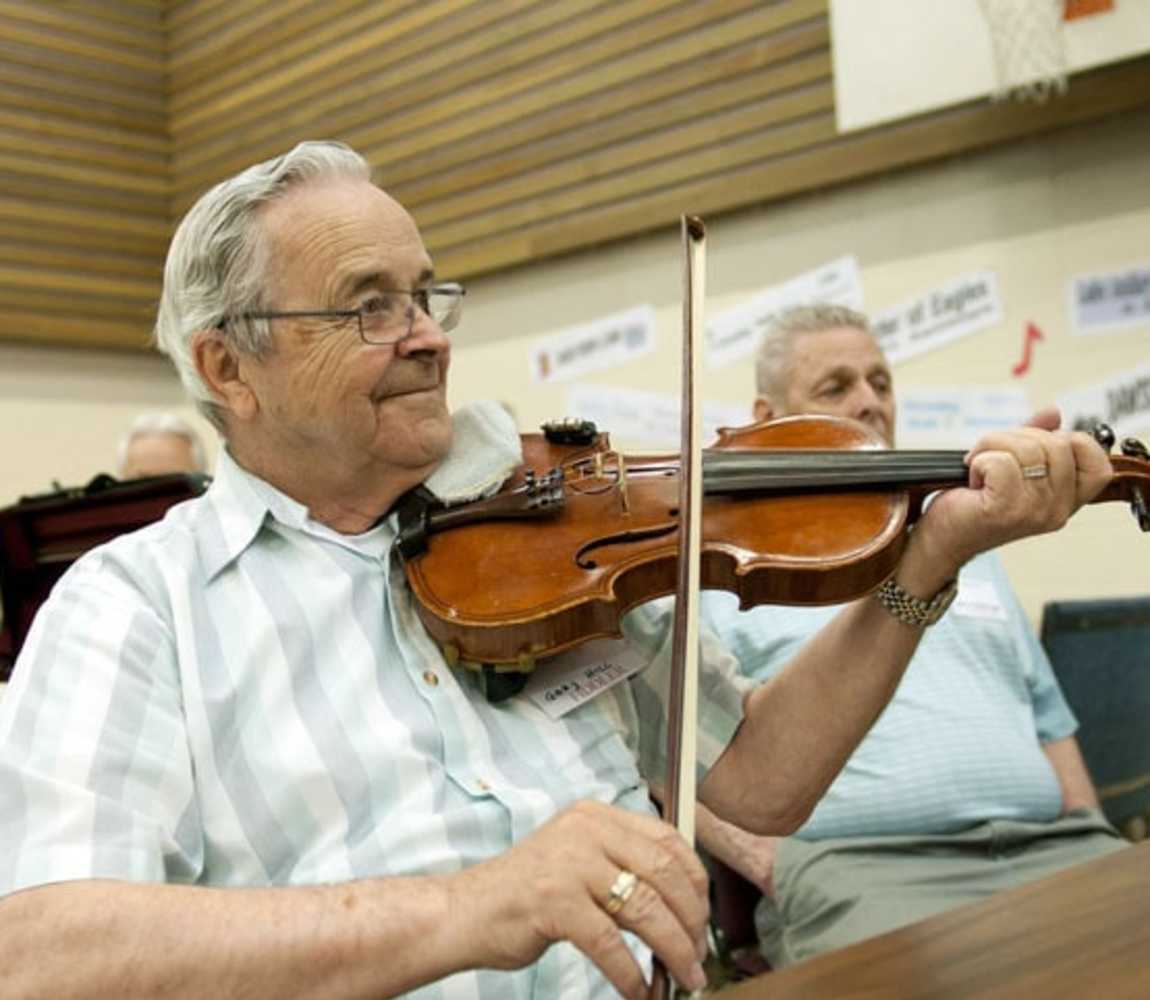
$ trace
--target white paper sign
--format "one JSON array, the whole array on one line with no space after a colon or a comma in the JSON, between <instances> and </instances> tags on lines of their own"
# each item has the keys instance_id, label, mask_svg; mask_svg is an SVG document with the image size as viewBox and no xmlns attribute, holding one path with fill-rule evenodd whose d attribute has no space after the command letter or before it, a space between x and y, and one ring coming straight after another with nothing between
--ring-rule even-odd
<instances>
[{"instance_id":1,"label":"white paper sign","mask_svg":"<svg viewBox=\"0 0 1150 1000\"><path fill-rule=\"evenodd\" d=\"M589 384L576 384L568 387L566 415L594 421L600 430L609 432L615 442L630 442L644 447L677 449L681 440L679 399L673 395ZM702 406L703 446L712 443L720 426L740 427L753 422L749 405L745 407L722 403L703 401Z\"/></svg>"},{"instance_id":2,"label":"white paper sign","mask_svg":"<svg viewBox=\"0 0 1150 1000\"><path fill-rule=\"evenodd\" d=\"M957 595L950 609L950 613L965 617L988 620L1007 621L1008 615L992 582L984 579L966 579L960 576Z\"/></svg>"},{"instance_id":3,"label":"white paper sign","mask_svg":"<svg viewBox=\"0 0 1150 1000\"><path fill-rule=\"evenodd\" d=\"M1073 332L1082 335L1127 328L1150 323L1150 265L1115 272L1075 276L1071 281L1069 290Z\"/></svg>"},{"instance_id":4,"label":"white paper sign","mask_svg":"<svg viewBox=\"0 0 1150 1000\"><path fill-rule=\"evenodd\" d=\"M983 271L962 276L921 296L875 315L872 319L872 328L888 361L895 364L1001 322L1002 310L995 272Z\"/></svg>"},{"instance_id":5,"label":"white paper sign","mask_svg":"<svg viewBox=\"0 0 1150 1000\"><path fill-rule=\"evenodd\" d=\"M897 394L898 400L896 438L899 448L965 448L974 444L981 436L992 431L1017 428L1030 416L1031 410L1026 390L1016 386L996 387L972 386L963 387L900 386Z\"/></svg>"},{"instance_id":6,"label":"white paper sign","mask_svg":"<svg viewBox=\"0 0 1150 1000\"><path fill-rule=\"evenodd\" d=\"M552 719L557 719L617 684L636 674L644 668L648 660L626 641L603 639L589 642L566 654L561 654L543 668L533 673L524 688L524 693L544 712Z\"/></svg>"},{"instance_id":7,"label":"white paper sign","mask_svg":"<svg viewBox=\"0 0 1150 1000\"><path fill-rule=\"evenodd\" d=\"M548 336L535 344L530 353L531 377L537 383L569 380L596 371L613 367L650 352L655 344L655 315L652 306L645 305L599 319L584 325L569 328Z\"/></svg>"},{"instance_id":8,"label":"white paper sign","mask_svg":"<svg viewBox=\"0 0 1150 1000\"><path fill-rule=\"evenodd\" d=\"M1107 423L1119 438L1150 429L1150 363L1114 375L1096 384L1073 390L1058 397L1057 403L1063 414L1063 426L1075 429L1088 429L1098 422Z\"/></svg>"},{"instance_id":9,"label":"white paper sign","mask_svg":"<svg viewBox=\"0 0 1150 1000\"><path fill-rule=\"evenodd\" d=\"M857 261L854 256L844 256L778 285L765 289L748 302L721 314L707 325L705 340L705 358L710 367L726 366L751 354L756 350L765 330L781 311L795 306L826 302L862 310L863 296Z\"/></svg>"}]
</instances>

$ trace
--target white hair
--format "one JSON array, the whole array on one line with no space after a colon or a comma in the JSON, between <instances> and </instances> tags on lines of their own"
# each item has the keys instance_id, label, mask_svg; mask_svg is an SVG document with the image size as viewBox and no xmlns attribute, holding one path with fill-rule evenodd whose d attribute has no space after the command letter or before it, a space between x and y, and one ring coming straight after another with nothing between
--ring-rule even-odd
<instances>
[{"instance_id":1,"label":"white hair","mask_svg":"<svg viewBox=\"0 0 1150 1000\"><path fill-rule=\"evenodd\" d=\"M192 348L196 333L216 328L235 350L263 357L271 347L271 333L267 320L235 320L240 314L269 308L263 301L268 256L257 214L260 207L302 182L334 176L371 180L371 168L366 159L341 142L302 142L285 154L253 166L208 190L187 212L173 236L165 264L163 288L153 336L159 349L170 357L185 388L203 414L221 431L225 430L223 418L195 366Z\"/></svg>"},{"instance_id":2,"label":"white hair","mask_svg":"<svg viewBox=\"0 0 1150 1000\"><path fill-rule=\"evenodd\" d=\"M135 418L118 444L116 465L118 476L123 476L129 449L133 441L138 437L150 434L170 434L182 437L188 441L192 451L193 463L197 472L206 472L206 461L203 445L199 435L189 422L176 414L168 412L145 412Z\"/></svg>"},{"instance_id":3,"label":"white hair","mask_svg":"<svg viewBox=\"0 0 1150 1000\"><path fill-rule=\"evenodd\" d=\"M791 372L790 365L795 337L801 334L822 332L843 327L857 329L873 337L868 319L864 314L848 307L826 303L791 307L777 315L764 335L757 350L755 364L756 394L780 406L785 399Z\"/></svg>"}]
</instances>

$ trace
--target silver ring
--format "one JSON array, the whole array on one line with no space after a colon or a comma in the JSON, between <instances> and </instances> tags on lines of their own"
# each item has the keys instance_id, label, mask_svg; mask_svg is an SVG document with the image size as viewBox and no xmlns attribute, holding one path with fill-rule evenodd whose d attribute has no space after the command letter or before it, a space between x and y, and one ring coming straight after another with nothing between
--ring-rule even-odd
<instances>
[{"instance_id":1,"label":"silver ring","mask_svg":"<svg viewBox=\"0 0 1150 1000\"><path fill-rule=\"evenodd\" d=\"M1045 478L1048 474L1048 466L1045 464L1036 464L1022 467L1022 478L1033 479Z\"/></svg>"},{"instance_id":2,"label":"silver ring","mask_svg":"<svg viewBox=\"0 0 1150 1000\"><path fill-rule=\"evenodd\" d=\"M607 913L613 916L619 912L633 893L639 881L637 876L629 870L621 870L610 887L605 908Z\"/></svg>"}]
</instances>

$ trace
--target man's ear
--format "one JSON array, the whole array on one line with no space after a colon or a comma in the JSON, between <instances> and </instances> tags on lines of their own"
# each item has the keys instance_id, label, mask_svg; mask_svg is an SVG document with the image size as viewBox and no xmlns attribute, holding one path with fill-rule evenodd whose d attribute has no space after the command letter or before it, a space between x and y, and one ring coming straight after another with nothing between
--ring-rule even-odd
<instances>
[{"instance_id":1,"label":"man's ear","mask_svg":"<svg viewBox=\"0 0 1150 1000\"><path fill-rule=\"evenodd\" d=\"M196 369L209 391L213 399L230 417L243 421L251 419L259 410L258 399L246 380L236 350L226 343L218 331L208 330L195 334L192 351Z\"/></svg>"},{"instance_id":2,"label":"man's ear","mask_svg":"<svg viewBox=\"0 0 1150 1000\"><path fill-rule=\"evenodd\" d=\"M755 398L753 405L753 414L755 422L761 422L769 420L778 415L771 401L767 397L759 396Z\"/></svg>"}]
</instances>

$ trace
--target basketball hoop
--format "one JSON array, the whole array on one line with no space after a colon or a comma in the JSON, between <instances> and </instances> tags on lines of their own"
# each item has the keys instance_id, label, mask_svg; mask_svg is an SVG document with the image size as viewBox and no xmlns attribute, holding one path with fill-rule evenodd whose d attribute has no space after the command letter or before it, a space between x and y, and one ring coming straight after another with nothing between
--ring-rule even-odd
<instances>
[{"instance_id":1,"label":"basketball hoop","mask_svg":"<svg viewBox=\"0 0 1150 1000\"><path fill-rule=\"evenodd\" d=\"M979 0L990 30L997 82L991 98L998 101L1012 96L1018 99L1042 102L1067 90L1067 69L1063 34L1064 0Z\"/></svg>"}]
</instances>

